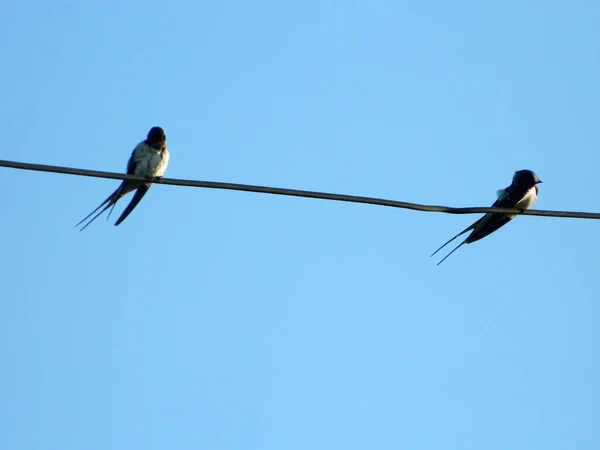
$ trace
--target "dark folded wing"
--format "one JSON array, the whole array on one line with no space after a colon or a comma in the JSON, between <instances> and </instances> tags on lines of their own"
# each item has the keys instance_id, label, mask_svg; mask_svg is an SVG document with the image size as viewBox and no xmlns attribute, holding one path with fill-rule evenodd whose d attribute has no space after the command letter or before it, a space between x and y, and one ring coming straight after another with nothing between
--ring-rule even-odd
<instances>
[{"instance_id":1,"label":"dark folded wing","mask_svg":"<svg viewBox=\"0 0 600 450\"><path fill-rule=\"evenodd\" d=\"M129 204L115 223L115 226L117 226L124 221L137 205L141 200L149 189L150 185L143 185L138 188Z\"/></svg>"},{"instance_id":2,"label":"dark folded wing","mask_svg":"<svg viewBox=\"0 0 600 450\"><path fill-rule=\"evenodd\" d=\"M136 146L132 152L128 161L126 173L132 175L136 174L135 173L136 163L134 156L137 149L139 145L137 146Z\"/></svg>"},{"instance_id":3,"label":"dark folded wing","mask_svg":"<svg viewBox=\"0 0 600 450\"><path fill-rule=\"evenodd\" d=\"M470 243L475 242L491 234L509 222L513 218L504 214L488 213L475 224L473 232L466 238L466 243ZM505 195L500 197L491 207L506 208L513 208L515 203L515 202L507 188L505 191Z\"/></svg>"}]
</instances>

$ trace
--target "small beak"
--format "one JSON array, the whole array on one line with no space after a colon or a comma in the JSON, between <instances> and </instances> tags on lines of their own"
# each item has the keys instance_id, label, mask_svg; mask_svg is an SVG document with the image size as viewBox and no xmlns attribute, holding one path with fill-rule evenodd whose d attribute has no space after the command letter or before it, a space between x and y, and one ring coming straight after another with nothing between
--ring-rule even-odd
<instances>
[{"instance_id":1,"label":"small beak","mask_svg":"<svg viewBox=\"0 0 600 450\"><path fill-rule=\"evenodd\" d=\"M539 179L538 184L542 183L544 182L540 180Z\"/></svg>"}]
</instances>

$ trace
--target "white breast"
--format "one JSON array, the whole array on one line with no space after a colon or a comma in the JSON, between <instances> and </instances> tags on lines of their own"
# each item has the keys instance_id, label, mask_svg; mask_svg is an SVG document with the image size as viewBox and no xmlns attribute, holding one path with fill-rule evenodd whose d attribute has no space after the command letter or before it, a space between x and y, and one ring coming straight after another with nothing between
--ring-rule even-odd
<instances>
[{"instance_id":1,"label":"white breast","mask_svg":"<svg viewBox=\"0 0 600 450\"><path fill-rule=\"evenodd\" d=\"M169 155L168 150L165 148L164 152L154 151L148 165L148 169L151 176L162 177L166 171L168 165Z\"/></svg>"},{"instance_id":2,"label":"white breast","mask_svg":"<svg viewBox=\"0 0 600 450\"><path fill-rule=\"evenodd\" d=\"M521 200L515 204L514 208L521 209L527 209L531 208L537 199L537 190L535 186L529 189ZM511 219L516 217L516 215L508 215Z\"/></svg>"},{"instance_id":3,"label":"white breast","mask_svg":"<svg viewBox=\"0 0 600 450\"><path fill-rule=\"evenodd\" d=\"M531 187L527 192L521 201L518 202L515 206L516 208L520 208L527 209L531 208L536 201L537 199L537 188L535 187Z\"/></svg>"},{"instance_id":4,"label":"white breast","mask_svg":"<svg viewBox=\"0 0 600 450\"><path fill-rule=\"evenodd\" d=\"M169 155L168 151L165 147L164 153L155 149L142 142L135 148L133 156L135 167L134 175L145 176L159 177L163 176L166 171L168 165Z\"/></svg>"}]
</instances>

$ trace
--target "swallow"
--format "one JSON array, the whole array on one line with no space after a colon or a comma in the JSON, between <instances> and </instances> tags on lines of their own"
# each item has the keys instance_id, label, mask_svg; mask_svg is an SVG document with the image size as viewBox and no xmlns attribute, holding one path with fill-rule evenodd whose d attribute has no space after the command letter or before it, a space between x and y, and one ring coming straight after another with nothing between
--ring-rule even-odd
<instances>
[{"instance_id":1,"label":"swallow","mask_svg":"<svg viewBox=\"0 0 600 450\"><path fill-rule=\"evenodd\" d=\"M160 127L152 127L148 133L146 139L138 144L134 149L128 162L126 174L144 177L149 181L147 182L124 180L118 188L101 204L93 211L76 225L77 228L91 216L99 210L101 210L80 229L81 232L91 223L109 208L111 208L107 217L107 221L116 203L124 196L132 191L136 191L130 203L125 209L114 225L117 226L124 221L142 199L148 190L153 184L151 181L163 176L167 168L169 159L169 153L166 144L166 136L164 130Z\"/></svg>"},{"instance_id":2,"label":"swallow","mask_svg":"<svg viewBox=\"0 0 600 450\"><path fill-rule=\"evenodd\" d=\"M497 191L498 198L491 207L520 209L522 212L530 208L536 202L538 195L538 189L537 184L542 183L538 176L532 171L528 170L518 170L514 175L511 185L506 188ZM435 251L431 256L433 256L451 242L468 231L472 230L471 234L440 261L437 265L439 265L463 245L475 242L491 234L506 224L511 220L516 217L516 214L487 213L480 219L452 238Z\"/></svg>"}]
</instances>

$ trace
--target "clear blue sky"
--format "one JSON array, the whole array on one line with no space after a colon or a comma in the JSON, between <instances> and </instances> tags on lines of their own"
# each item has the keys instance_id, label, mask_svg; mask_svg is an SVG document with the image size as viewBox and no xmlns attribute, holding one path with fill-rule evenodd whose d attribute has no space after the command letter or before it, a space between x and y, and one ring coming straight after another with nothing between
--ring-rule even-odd
<instances>
[{"instance_id":1,"label":"clear blue sky","mask_svg":"<svg viewBox=\"0 0 600 450\"><path fill-rule=\"evenodd\" d=\"M596 450L600 444L599 225L594 221L521 216L485 240L464 247L438 268L431 252L478 217L423 213L362 205L215 190L155 186L121 227L111 225L129 200L120 203L109 222L100 219L82 233L73 226L117 187L118 181L0 169L0 274L0 448L73 450L190 449L319 449ZM131 151L153 125L165 127L171 156L167 177L257 184L362 195L450 206L489 206L517 169L533 169L544 180L536 208L599 211L600 5L597 1L363 1L245 1L167 2L0 2L2 159L123 172Z\"/></svg>"}]
</instances>

